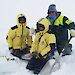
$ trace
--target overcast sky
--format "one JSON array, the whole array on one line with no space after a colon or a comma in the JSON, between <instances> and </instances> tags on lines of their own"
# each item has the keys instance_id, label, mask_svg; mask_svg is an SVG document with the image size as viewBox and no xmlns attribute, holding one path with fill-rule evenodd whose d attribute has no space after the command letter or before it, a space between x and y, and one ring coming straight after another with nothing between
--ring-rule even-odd
<instances>
[{"instance_id":1,"label":"overcast sky","mask_svg":"<svg viewBox=\"0 0 75 75\"><path fill-rule=\"evenodd\" d=\"M24 13L26 15L27 21L27 25L31 27L35 27L36 22L41 18L47 16L47 13L48 7L51 3L55 3L57 7L57 10L62 12L62 16L63 15L67 16L70 20L75 21L75 0L0 0L0 34L2 30L3 31L4 31L8 32L9 28L17 24L16 20L17 14Z\"/></svg>"}]
</instances>

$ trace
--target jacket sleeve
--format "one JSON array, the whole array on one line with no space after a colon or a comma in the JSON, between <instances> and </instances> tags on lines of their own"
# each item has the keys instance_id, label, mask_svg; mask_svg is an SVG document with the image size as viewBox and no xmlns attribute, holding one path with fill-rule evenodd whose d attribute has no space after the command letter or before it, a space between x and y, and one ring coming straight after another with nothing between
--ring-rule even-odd
<instances>
[{"instance_id":1,"label":"jacket sleeve","mask_svg":"<svg viewBox=\"0 0 75 75\"><path fill-rule=\"evenodd\" d=\"M27 35L28 33L27 38L27 42L28 46L31 46L32 42L32 36L29 35L29 29L28 31Z\"/></svg>"},{"instance_id":2,"label":"jacket sleeve","mask_svg":"<svg viewBox=\"0 0 75 75\"><path fill-rule=\"evenodd\" d=\"M49 52L50 54L51 49L50 44L55 44L56 42L56 38L54 34L50 34L48 39L47 42L48 45L47 46L43 51L42 49L41 55L44 56L48 54Z\"/></svg>"},{"instance_id":3,"label":"jacket sleeve","mask_svg":"<svg viewBox=\"0 0 75 75\"><path fill-rule=\"evenodd\" d=\"M71 19L70 21L65 15L63 19L63 24L66 25L67 25L68 29L75 29L75 25L73 21L72 23Z\"/></svg>"},{"instance_id":4,"label":"jacket sleeve","mask_svg":"<svg viewBox=\"0 0 75 75\"><path fill-rule=\"evenodd\" d=\"M38 32L35 37L35 39L32 44L32 46L30 52L30 53L35 52L37 51L38 43Z\"/></svg>"},{"instance_id":5,"label":"jacket sleeve","mask_svg":"<svg viewBox=\"0 0 75 75\"><path fill-rule=\"evenodd\" d=\"M13 47L13 38L14 40L16 33L15 35L15 30L10 29L7 35L7 38L6 38L8 45L9 49L11 47Z\"/></svg>"}]
</instances>

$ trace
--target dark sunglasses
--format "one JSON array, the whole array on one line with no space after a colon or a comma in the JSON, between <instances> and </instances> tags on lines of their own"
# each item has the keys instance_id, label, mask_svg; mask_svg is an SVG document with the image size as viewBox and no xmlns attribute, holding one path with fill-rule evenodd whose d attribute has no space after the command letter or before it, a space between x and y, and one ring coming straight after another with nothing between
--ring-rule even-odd
<instances>
[{"instance_id":1,"label":"dark sunglasses","mask_svg":"<svg viewBox=\"0 0 75 75\"><path fill-rule=\"evenodd\" d=\"M19 23L25 23L26 22L26 18L23 16L24 17L19 17L18 19Z\"/></svg>"},{"instance_id":2,"label":"dark sunglasses","mask_svg":"<svg viewBox=\"0 0 75 75\"><path fill-rule=\"evenodd\" d=\"M37 25L40 27L44 27L44 25L40 24Z\"/></svg>"}]
</instances>

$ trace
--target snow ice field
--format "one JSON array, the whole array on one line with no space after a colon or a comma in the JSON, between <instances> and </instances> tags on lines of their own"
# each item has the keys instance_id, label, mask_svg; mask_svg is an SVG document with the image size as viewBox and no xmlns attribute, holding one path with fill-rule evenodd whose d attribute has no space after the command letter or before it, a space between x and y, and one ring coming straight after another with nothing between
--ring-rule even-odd
<instances>
[{"instance_id":1,"label":"snow ice field","mask_svg":"<svg viewBox=\"0 0 75 75\"><path fill-rule=\"evenodd\" d=\"M10 58L12 58L14 57L10 55L8 50L8 46L6 40L6 36L8 32L9 28L17 24L16 20L17 14L24 13L26 16L27 20L27 24L31 29L31 27L35 28L36 27L36 23L40 18L48 16L47 15L48 6L52 3L55 3L57 6L57 10L62 12L62 15L66 15L67 17L73 21L75 21L75 1L73 0L69 1L71 0L61 0L63 1L59 0L0 0L0 56L6 56ZM22 60L12 61L7 61L5 57L0 57L0 75L33 75L32 73L27 70L26 69L27 62L21 61ZM63 57L62 60L61 64L61 68L58 70L57 70L50 75L75 75L75 38L74 38L69 42L72 43L73 47L72 48L73 52L72 50L72 55Z\"/></svg>"}]
</instances>

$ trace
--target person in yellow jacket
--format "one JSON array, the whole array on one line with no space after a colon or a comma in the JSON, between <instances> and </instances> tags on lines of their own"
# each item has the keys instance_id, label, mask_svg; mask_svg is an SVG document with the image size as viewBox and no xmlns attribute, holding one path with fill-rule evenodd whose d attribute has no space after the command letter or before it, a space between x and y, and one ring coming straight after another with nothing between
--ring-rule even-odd
<instances>
[{"instance_id":1,"label":"person in yellow jacket","mask_svg":"<svg viewBox=\"0 0 75 75\"><path fill-rule=\"evenodd\" d=\"M32 48L31 47L32 40L32 36L29 35L29 29L31 29L27 26L26 25L26 18L24 14L18 14L17 19L17 25L10 28L6 38L8 45L10 53L13 54L13 55L19 57L20 59L22 55L27 53L27 46L28 44L28 49Z\"/></svg>"},{"instance_id":2,"label":"person in yellow jacket","mask_svg":"<svg viewBox=\"0 0 75 75\"><path fill-rule=\"evenodd\" d=\"M49 27L49 21L45 18L40 19L37 23L37 25L39 30L36 34L35 39L32 44L32 46L30 52L30 53L32 56L31 60L29 61L26 67L26 69L32 70L34 73L35 74L39 74L39 73L48 60L48 57L52 56L54 53L55 49L56 39L55 35L51 33L48 31Z\"/></svg>"}]
</instances>

